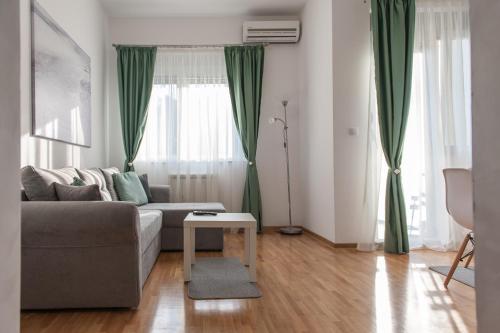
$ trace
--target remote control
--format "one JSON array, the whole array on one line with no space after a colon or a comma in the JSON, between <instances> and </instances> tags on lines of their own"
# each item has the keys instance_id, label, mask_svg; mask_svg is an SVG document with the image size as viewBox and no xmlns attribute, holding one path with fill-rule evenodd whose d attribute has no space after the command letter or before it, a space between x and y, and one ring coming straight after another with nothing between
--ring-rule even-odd
<instances>
[{"instance_id":1,"label":"remote control","mask_svg":"<svg viewBox=\"0 0 500 333\"><path fill-rule=\"evenodd\" d=\"M209 211L193 211L193 215L201 216L204 215L216 216L217 214L217 212Z\"/></svg>"}]
</instances>

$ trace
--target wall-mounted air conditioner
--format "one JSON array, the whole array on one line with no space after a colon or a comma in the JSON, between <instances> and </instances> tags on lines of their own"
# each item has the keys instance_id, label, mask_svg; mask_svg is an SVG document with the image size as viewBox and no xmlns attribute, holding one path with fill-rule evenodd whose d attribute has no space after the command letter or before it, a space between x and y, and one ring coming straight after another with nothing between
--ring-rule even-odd
<instances>
[{"instance_id":1,"label":"wall-mounted air conditioner","mask_svg":"<svg viewBox=\"0 0 500 333\"><path fill-rule=\"evenodd\" d=\"M248 21L243 23L243 43L259 43L263 42L272 43L295 43L299 41L300 33L300 23L297 19L293 21Z\"/></svg>"}]
</instances>

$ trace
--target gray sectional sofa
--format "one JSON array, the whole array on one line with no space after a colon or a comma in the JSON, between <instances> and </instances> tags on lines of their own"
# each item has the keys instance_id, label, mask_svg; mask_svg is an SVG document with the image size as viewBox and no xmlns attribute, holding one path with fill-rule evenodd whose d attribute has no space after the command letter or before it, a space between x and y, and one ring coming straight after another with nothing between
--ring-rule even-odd
<instances>
[{"instance_id":1,"label":"gray sectional sofa","mask_svg":"<svg viewBox=\"0 0 500 333\"><path fill-rule=\"evenodd\" d=\"M137 307L140 301L142 288L161 250L172 251L182 251L183 230L182 225L185 215L194 210L209 210L225 212L224 206L219 203L169 203L170 191L168 186L154 186L150 186L153 202L138 207L131 203L116 201L30 201L26 194L22 191L21 222L22 253L21 264L21 309L97 308L104 307ZM196 245L197 250L223 250L223 229L201 229L197 230ZM57 182L67 183L69 178L57 177ZM53 179L49 177L45 180L48 185Z\"/></svg>"}]
</instances>

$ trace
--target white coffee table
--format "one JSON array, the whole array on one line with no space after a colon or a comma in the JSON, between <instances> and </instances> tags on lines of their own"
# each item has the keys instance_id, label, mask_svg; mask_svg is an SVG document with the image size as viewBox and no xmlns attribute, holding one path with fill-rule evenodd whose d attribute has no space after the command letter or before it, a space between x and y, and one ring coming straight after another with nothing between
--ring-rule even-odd
<instances>
[{"instance_id":1,"label":"white coffee table","mask_svg":"<svg viewBox=\"0 0 500 333\"><path fill-rule=\"evenodd\" d=\"M257 224L255 219L250 213L219 213L215 216L205 215L193 215L191 212L185 219L183 224L184 230L184 281L191 281L191 265L195 263L195 232L196 228L245 228L245 245L244 264L249 268L250 282L256 282L256 228Z\"/></svg>"}]
</instances>

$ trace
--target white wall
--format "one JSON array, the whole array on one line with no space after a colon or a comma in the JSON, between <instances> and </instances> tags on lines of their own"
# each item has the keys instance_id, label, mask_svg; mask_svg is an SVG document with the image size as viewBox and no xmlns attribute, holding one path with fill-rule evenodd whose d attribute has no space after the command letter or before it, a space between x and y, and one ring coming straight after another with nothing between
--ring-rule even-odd
<instances>
[{"instance_id":1,"label":"white wall","mask_svg":"<svg viewBox=\"0 0 500 333\"><path fill-rule=\"evenodd\" d=\"M18 0L8 0L0 2L0 61L0 149L2 156L0 160L0 174L4 175L2 182L2 189L0 193L0 321L0 331L12 333L19 332L20 308L20 207L19 184L19 132L20 88L19 77L20 67L19 4Z\"/></svg>"},{"instance_id":2,"label":"white wall","mask_svg":"<svg viewBox=\"0 0 500 333\"><path fill-rule=\"evenodd\" d=\"M302 11L302 37L299 44L300 54L299 58L300 78L300 122L300 152L304 215L304 226L314 232L331 241L335 241L334 214L334 165L333 126L332 33L332 2L328 0L310 0Z\"/></svg>"},{"instance_id":3,"label":"white wall","mask_svg":"<svg viewBox=\"0 0 500 333\"><path fill-rule=\"evenodd\" d=\"M476 290L478 333L498 332L500 325L500 318L498 311L500 307L500 267L499 263L500 253L500 207L499 203L500 193L500 143L500 67L497 62L500 57L500 41L497 34L500 29L500 2L496 0L470 1L472 76L472 115L473 171L475 210L474 214L475 226L475 234L477 239L476 252Z\"/></svg>"},{"instance_id":4,"label":"white wall","mask_svg":"<svg viewBox=\"0 0 500 333\"><path fill-rule=\"evenodd\" d=\"M271 45L266 48L263 90L257 159L263 206L263 222L265 226L282 225L288 223L287 208L285 159L282 144L281 130L277 127L268 125L267 119L272 116L282 114L281 100L286 97L290 101L288 106L292 189L293 215L298 224L302 224L301 194L299 184L298 95L298 84L297 65L298 45ZM110 42L120 44L166 44L195 45L241 43L243 17L226 17L224 18L177 18L155 19L110 19ZM109 99L108 103L109 131L109 149L108 164L122 167L124 158L117 93L116 72L116 52L108 47L109 77Z\"/></svg>"},{"instance_id":5,"label":"white wall","mask_svg":"<svg viewBox=\"0 0 500 333\"><path fill-rule=\"evenodd\" d=\"M310 0L305 7L302 14L303 35L300 44L300 92L301 96L300 111L301 172L304 201L305 227L335 243L356 243L363 207L368 107L369 49L369 5L361 1L343 0ZM349 128L356 128L359 133L354 136L348 134Z\"/></svg>"},{"instance_id":6,"label":"white wall","mask_svg":"<svg viewBox=\"0 0 500 333\"><path fill-rule=\"evenodd\" d=\"M266 50L261 122L257 159L262 192L264 225L281 225L287 222L285 164L281 143L281 132L275 127L269 126L266 121L271 115L280 113L280 102L283 97L289 98L292 184L292 193L295 222L336 243L355 243L363 208L368 103L369 51L369 6L361 1L341 0L309 0L301 15L302 29L301 42L293 45L271 45ZM110 19L110 39L113 43L132 44L204 44L241 43L242 17L224 18L115 19ZM121 166L124 160L116 85L116 53L109 47L109 139L108 164ZM358 136L347 135L350 127L359 128Z\"/></svg>"},{"instance_id":7,"label":"white wall","mask_svg":"<svg viewBox=\"0 0 500 333\"><path fill-rule=\"evenodd\" d=\"M70 1L58 0L37 0L41 5L52 17L77 43L91 57L91 84L92 132L92 148L84 148L30 136L31 128L31 69L30 46L30 0L21 0L21 85L22 89L21 104L21 165L30 164L41 167L54 168L72 165L78 167L87 167L100 166L105 163L104 127L105 85L105 35L107 18L102 8L99 0L74 0Z\"/></svg>"},{"instance_id":8,"label":"white wall","mask_svg":"<svg viewBox=\"0 0 500 333\"><path fill-rule=\"evenodd\" d=\"M363 198L364 194L368 116L370 33L369 5L362 1L342 0L333 0L333 106L334 160L335 228L335 243L356 243L363 216ZM359 132L358 136L348 135L348 128L357 128Z\"/></svg>"}]
</instances>

